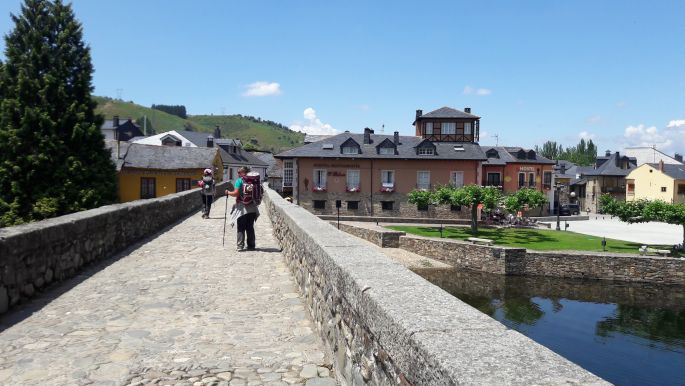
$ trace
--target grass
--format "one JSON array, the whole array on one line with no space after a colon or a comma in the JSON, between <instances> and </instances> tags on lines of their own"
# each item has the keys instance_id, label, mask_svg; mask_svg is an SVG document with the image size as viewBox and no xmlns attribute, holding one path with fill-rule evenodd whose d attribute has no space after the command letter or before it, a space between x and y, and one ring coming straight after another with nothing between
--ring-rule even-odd
<instances>
[{"instance_id":1,"label":"grass","mask_svg":"<svg viewBox=\"0 0 685 386\"><path fill-rule=\"evenodd\" d=\"M602 251L602 238L568 231L561 231L538 229L508 228L481 228L474 236L469 227L443 227L443 237L450 239L457 239L464 240L470 237L484 238L493 240L496 245L514 247L521 247L533 250L566 250L589 251ZM606 251L611 252L638 254L638 250L642 244L614 239L606 239ZM390 229L427 237L440 237L439 227L397 226L389 226ZM653 245L652 248L661 249L671 249L671 246L661 246Z\"/></svg>"}]
</instances>

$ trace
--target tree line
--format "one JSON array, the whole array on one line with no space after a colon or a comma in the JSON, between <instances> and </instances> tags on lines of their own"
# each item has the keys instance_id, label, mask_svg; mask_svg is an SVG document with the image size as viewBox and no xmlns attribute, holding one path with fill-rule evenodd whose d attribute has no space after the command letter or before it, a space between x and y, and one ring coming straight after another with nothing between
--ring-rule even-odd
<instances>
[{"instance_id":1,"label":"tree line","mask_svg":"<svg viewBox=\"0 0 685 386\"><path fill-rule=\"evenodd\" d=\"M597 157L597 148L591 139L586 142L585 139L581 139L578 145L568 147L564 150L563 146L555 141L546 141L541 147L535 146L535 151L544 157L553 160L566 160L580 166L589 166L594 165Z\"/></svg>"},{"instance_id":2,"label":"tree line","mask_svg":"<svg viewBox=\"0 0 685 386\"><path fill-rule=\"evenodd\" d=\"M157 110L165 112L169 114L174 115L183 119L187 119L187 114L185 105L170 105L156 104L152 104L151 108Z\"/></svg>"}]
</instances>

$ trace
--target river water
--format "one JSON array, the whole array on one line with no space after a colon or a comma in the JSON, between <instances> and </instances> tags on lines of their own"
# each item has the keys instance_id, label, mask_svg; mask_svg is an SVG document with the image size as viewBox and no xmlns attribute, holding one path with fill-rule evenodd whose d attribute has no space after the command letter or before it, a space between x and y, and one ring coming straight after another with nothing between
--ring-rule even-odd
<instances>
[{"instance_id":1,"label":"river water","mask_svg":"<svg viewBox=\"0 0 685 386\"><path fill-rule=\"evenodd\" d=\"M414 269L418 274L463 301L599 376L617 385L685 385L685 288L644 284L534 277L515 277L460 270Z\"/></svg>"}]
</instances>

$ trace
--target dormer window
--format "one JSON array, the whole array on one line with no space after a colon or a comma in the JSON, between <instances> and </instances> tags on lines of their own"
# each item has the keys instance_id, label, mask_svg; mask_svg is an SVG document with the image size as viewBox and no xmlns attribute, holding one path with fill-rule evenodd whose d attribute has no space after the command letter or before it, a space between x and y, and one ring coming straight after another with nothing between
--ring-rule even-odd
<instances>
[{"instance_id":1,"label":"dormer window","mask_svg":"<svg viewBox=\"0 0 685 386\"><path fill-rule=\"evenodd\" d=\"M388 138L386 138L380 143L376 146L377 150L377 154L382 155L396 155L397 151L395 143Z\"/></svg>"},{"instance_id":2,"label":"dormer window","mask_svg":"<svg viewBox=\"0 0 685 386\"><path fill-rule=\"evenodd\" d=\"M394 148L386 147L381 147L383 148L379 148L379 154L382 155L394 155L395 153L395 152Z\"/></svg>"},{"instance_id":3,"label":"dormer window","mask_svg":"<svg viewBox=\"0 0 685 386\"><path fill-rule=\"evenodd\" d=\"M359 154L358 148L353 146L346 146L342 147L342 154Z\"/></svg>"},{"instance_id":4,"label":"dormer window","mask_svg":"<svg viewBox=\"0 0 685 386\"><path fill-rule=\"evenodd\" d=\"M536 158L536 154L534 150L530 150L527 154L527 158L533 160L537 159Z\"/></svg>"},{"instance_id":5,"label":"dormer window","mask_svg":"<svg viewBox=\"0 0 685 386\"><path fill-rule=\"evenodd\" d=\"M434 155L435 153L434 148L426 147L421 147L419 148L418 149L418 155Z\"/></svg>"},{"instance_id":6,"label":"dormer window","mask_svg":"<svg viewBox=\"0 0 685 386\"><path fill-rule=\"evenodd\" d=\"M351 138L349 138L339 146L341 146L341 154L348 155L356 155L361 153L361 149L359 144Z\"/></svg>"},{"instance_id":7,"label":"dormer window","mask_svg":"<svg viewBox=\"0 0 685 386\"><path fill-rule=\"evenodd\" d=\"M516 155L517 159L526 159L526 152L522 149L520 149L517 153Z\"/></svg>"},{"instance_id":8,"label":"dormer window","mask_svg":"<svg viewBox=\"0 0 685 386\"><path fill-rule=\"evenodd\" d=\"M498 151L494 149L491 149L486 152L486 156L489 158L500 158Z\"/></svg>"}]
</instances>

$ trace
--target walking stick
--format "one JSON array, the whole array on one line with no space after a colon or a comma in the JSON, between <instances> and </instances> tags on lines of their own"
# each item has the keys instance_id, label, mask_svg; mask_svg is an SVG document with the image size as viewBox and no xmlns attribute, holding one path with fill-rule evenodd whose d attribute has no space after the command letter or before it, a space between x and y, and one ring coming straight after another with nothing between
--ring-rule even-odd
<instances>
[{"instance_id":1,"label":"walking stick","mask_svg":"<svg viewBox=\"0 0 685 386\"><path fill-rule=\"evenodd\" d=\"M223 233L222 242L222 246L226 245L225 244L225 235L227 216L228 199L228 195L226 195L226 203L224 220Z\"/></svg>"}]
</instances>

